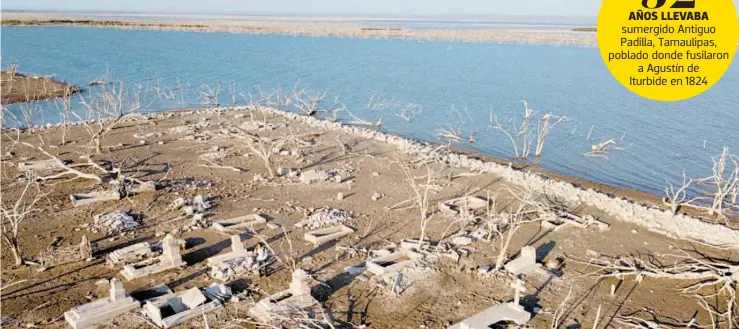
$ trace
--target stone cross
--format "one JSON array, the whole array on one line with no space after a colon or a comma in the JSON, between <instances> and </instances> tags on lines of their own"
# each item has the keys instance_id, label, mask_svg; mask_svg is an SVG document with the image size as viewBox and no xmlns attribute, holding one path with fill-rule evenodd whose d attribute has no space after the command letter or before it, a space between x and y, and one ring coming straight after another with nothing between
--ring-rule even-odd
<instances>
[{"instance_id":1,"label":"stone cross","mask_svg":"<svg viewBox=\"0 0 739 329\"><path fill-rule=\"evenodd\" d=\"M520 301L520 294L526 292L526 291L525 287L522 282L519 278L517 278L515 283L512 283L510 286L515 289L514 290L514 304L519 305Z\"/></svg>"},{"instance_id":2,"label":"stone cross","mask_svg":"<svg viewBox=\"0 0 739 329\"><path fill-rule=\"evenodd\" d=\"M244 251L244 247L243 243L242 243L239 235L234 235L232 236L231 237L231 243L232 251L235 252L239 252Z\"/></svg>"}]
</instances>

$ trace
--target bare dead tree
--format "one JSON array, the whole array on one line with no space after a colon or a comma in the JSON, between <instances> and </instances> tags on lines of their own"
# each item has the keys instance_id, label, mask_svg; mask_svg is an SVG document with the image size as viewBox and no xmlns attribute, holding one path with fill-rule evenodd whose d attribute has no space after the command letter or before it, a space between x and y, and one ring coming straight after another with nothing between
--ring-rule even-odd
<instances>
[{"instance_id":1,"label":"bare dead tree","mask_svg":"<svg viewBox=\"0 0 739 329\"><path fill-rule=\"evenodd\" d=\"M449 123L444 127L437 128L436 132L438 138L452 142L459 142L466 141L470 143L475 143L475 130L471 128L474 123L474 121L470 115L466 108L464 108L465 116L453 105L448 112L447 110L447 115L449 119ZM469 132L467 138L463 137L465 126ZM453 128L456 123L457 128Z\"/></svg>"},{"instance_id":2,"label":"bare dead tree","mask_svg":"<svg viewBox=\"0 0 739 329\"><path fill-rule=\"evenodd\" d=\"M425 174L417 177L414 173L414 169L411 164L399 158L395 161L404 174L404 179L412 193L411 200L415 207L418 211L420 228L419 248L426 237L426 230L429 222L434 216L435 212L432 211L430 198L433 191L433 182L439 178L439 171L433 170L429 164L425 163L420 166L425 170Z\"/></svg>"},{"instance_id":3,"label":"bare dead tree","mask_svg":"<svg viewBox=\"0 0 739 329\"><path fill-rule=\"evenodd\" d=\"M123 82L120 82L118 86L113 85L109 86L105 86L99 91L91 89L88 96L80 96L80 102L86 110L86 117L84 118L72 112L83 124L84 128L90 136L90 140L88 144L88 154L92 149L98 154L102 154L102 140L109 133L119 124L128 117L138 112L141 108L141 101L140 97L141 85L136 86L130 96L124 86Z\"/></svg>"},{"instance_id":4,"label":"bare dead tree","mask_svg":"<svg viewBox=\"0 0 739 329\"><path fill-rule=\"evenodd\" d=\"M410 122L416 117L422 114L424 108L419 104L409 103L407 104L394 106L393 114L398 117L403 119L406 122Z\"/></svg>"},{"instance_id":5,"label":"bare dead tree","mask_svg":"<svg viewBox=\"0 0 739 329\"><path fill-rule=\"evenodd\" d=\"M27 179L24 187L19 197L13 202L9 204L3 203L0 209L2 216L2 223L0 227L2 231L2 240L10 249L14 257L15 265L18 266L23 263L23 257L21 251L19 231L21 224L29 218L34 213L42 211L37 208L37 203L49 193L41 193L40 184L33 179ZM8 195L4 193L5 199Z\"/></svg>"},{"instance_id":6,"label":"bare dead tree","mask_svg":"<svg viewBox=\"0 0 739 329\"><path fill-rule=\"evenodd\" d=\"M673 214L677 214L678 211L682 205L687 205L691 204L694 199L688 201L688 197L687 193L690 186L693 183L693 179L688 179L687 175L683 170L683 180L682 184L676 189L668 180L667 183L668 185L665 189L665 196L664 203L668 204Z\"/></svg>"},{"instance_id":7,"label":"bare dead tree","mask_svg":"<svg viewBox=\"0 0 739 329\"><path fill-rule=\"evenodd\" d=\"M212 103L214 107L220 107L219 99L221 86L221 82L217 82L215 89L211 87L207 84L202 84L200 88L200 94L201 104L205 106L210 107Z\"/></svg>"},{"instance_id":8,"label":"bare dead tree","mask_svg":"<svg viewBox=\"0 0 739 329\"><path fill-rule=\"evenodd\" d=\"M612 138L605 140L603 140L597 144L592 145L590 151L584 153L585 156L594 157L601 157L607 159L609 154L613 151L618 151L625 150L625 148L617 145L616 140Z\"/></svg>"},{"instance_id":9,"label":"bare dead tree","mask_svg":"<svg viewBox=\"0 0 739 329\"><path fill-rule=\"evenodd\" d=\"M309 96L305 91L301 92L292 94L295 102L295 106L301 114L305 115L310 116L316 115L320 110L322 104L326 98L326 92L321 93L317 93L311 96Z\"/></svg>"},{"instance_id":10,"label":"bare dead tree","mask_svg":"<svg viewBox=\"0 0 739 329\"><path fill-rule=\"evenodd\" d=\"M234 132L231 133L232 136L244 141L247 148L252 154L257 156L262 160L270 178L275 178L275 171L272 167L272 156L275 154L273 150L281 148L286 142L284 139L276 139L265 137L261 137L257 135L253 135L238 127L232 126Z\"/></svg>"},{"instance_id":11,"label":"bare dead tree","mask_svg":"<svg viewBox=\"0 0 739 329\"><path fill-rule=\"evenodd\" d=\"M640 282L646 278L652 278L687 281L692 282L678 290L684 294L691 294L697 298L712 318L718 315L731 329L737 321L733 315L739 311L736 302L737 278L739 277L739 265L732 262L701 257L697 257L681 249L682 254L676 255L663 255L675 259L671 264L664 264L651 255L647 258L635 256L631 256L612 258L593 258L585 260L574 257L568 257L575 262L585 265L586 276L595 276L601 278L634 276L636 281ZM724 295L727 301L723 311L719 311L703 304L707 298L715 298ZM719 328L718 323L713 322L713 328ZM711 291L706 294L701 291Z\"/></svg>"},{"instance_id":12,"label":"bare dead tree","mask_svg":"<svg viewBox=\"0 0 739 329\"><path fill-rule=\"evenodd\" d=\"M570 121L566 116L560 116L562 117L555 116L550 113L543 116L539 121L537 128L537 143L535 153L536 158L541 156L541 155L544 144L549 134L550 130L556 126L560 123Z\"/></svg>"},{"instance_id":13,"label":"bare dead tree","mask_svg":"<svg viewBox=\"0 0 739 329\"><path fill-rule=\"evenodd\" d=\"M348 123L353 125L375 127L381 127L383 118L381 112L394 106L395 102L390 99L384 99L374 94L370 96L370 97L367 103L362 110L362 115L357 115L351 111L344 105L341 106L341 110L347 113L353 120L349 121ZM367 120L363 115L368 115L369 113L378 118L375 120Z\"/></svg>"},{"instance_id":14,"label":"bare dead tree","mask_svg":"<svg viewBox=\"0 0 739 329\"><path fill-rule=\"evenodd\" d=\"M705 183L712 185L715 190L711 194L710 206L708 208L709 215L717 215L721 218L726 218L726 206L730 208L736 204L737 189L739 188L739 157L729 154L729 147L724 147L721 155L712 158L713 164L712 169L713 175L696 181L700 184ZM728 166L730 161L733 163L733 170Z\"/></svg>"},{"instance_id":15,"label":"bare dead tree","mask_svg":"<svg viewBox=\"0 0 739 329\"><path fill-rule=\"evenodd\" d=\"M497 225L490 226L496 234L500 237L500 250L497 257L494 270L497 271L501 269L505 260L507 259L507 251L514 236L519 229L525 224L535 222L540 220L538 214L542 212L542 208L547 206L542 203L535 200L536 192L533 188L528 187L512 188L506 185L506 190L512 197L516 199L516 204L510 212L505 212L498 214L491 214L496 217Z\"/></svg>"}]
</instances>

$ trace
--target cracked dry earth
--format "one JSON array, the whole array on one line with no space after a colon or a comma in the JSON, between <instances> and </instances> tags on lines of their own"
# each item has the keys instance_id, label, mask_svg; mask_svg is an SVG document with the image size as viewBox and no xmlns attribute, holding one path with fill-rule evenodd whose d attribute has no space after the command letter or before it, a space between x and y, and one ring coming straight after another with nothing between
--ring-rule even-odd
<instances>
[{"instance_id":1,"label":"cracked dry earth","mask_svg":"<svg viewBox=\"0 0 739 329\"><path fill-rule=\"evenodd\" d=\"M259 212L285 230L258 226L253 233L241 231L246 248L254 246L262 236L283 259L292 259L314 276L313 293L339 328L445 328L498 303L513 300L512 278L506 275L478 276L478 266L494 264L501 248L500 237L456 248L468 252L458 261L445 257L424 264L424 269L409 277L404 291L397 297L388 289L346 273L345 268L365 262L362 254L353 257L336 246L377 249L406 238L419 238L419 211L409 203L401 204L413 196L398 162L409 163L417 158L387 144L334 131L325 131L280 117L257 113L255 119L273 124L275 128L252 132L261 136L291 136L304 142L285 144L273 159L273 167L336 171L342 178L305 184L290 175L269 179L263 162L248 150L244 142L223 133L225 129L251 120L248 112L187 111L171 115L125 122L103 138L104 151L92 159L124 167L124 174L148 181L159 181L164 186L156 191L77 208L70 205L69 194L103 189L90 180L62 178L42 183L42 189L50 194L38 203L38 210L20 228L22 256L32 260L60 236L60 247L78 244L84 234L93 244L96 258L39 270L37 265L16 266L5 243L2 248L2 284L23 281L2 291L3 328L24 328L31 325L43 328L69 327L61 315L70 308L107 296L107 286L98 281L118 276L120 268L105 265L105 254L136 242L161 240L161 233L174 231L178 238L188 241L182 256L189 266L123 283L129 294L166 283L174 292L211 284L206 258L230 251L230 236L213 229L181 230L193 221L168 207L176 198L203 195L213 202L206 218L210 222ZM589 259L594 257L639 255L670 263L680 249L722 259L739 259L735 250L719 250L650 232L645 228L620 222L587 205L568 205L568 211L582 216L591 215L610 225L609 230L569 227L554 231L537 221L523 226L514 236L506 255L513 258L524 245L535 246L540 262L564 257L561 275L527 274L522 302L533 314L529 327L550 328L559 305L566 300L557 323L559 328L592 328L599 309L598 328L623 328L617 318L632 315L651 321L650 310L666 323L689 322L695 315L695 324L710 325L710 318L693 295L678 291L691 281L647 278L638 283L633 276L602 278L588 275L592 270L572 259ZM511 210L517 202L509 192L517 187L492 174L478 174L432 162L431 167L442 172L431 193L432 211L440 201L471 194L496 199L496 211ZM317 247L303 240L304 229L293 225L323 206L342 210L353 215L346 225L355 228L355 233ZM16 164L22 160L42 160L46 157L31 148L11 142L11 133L2 136L2 154L12 151L14 156L2 162L2 201L5 205L17 199L24 184ZM20 135L20 139L36 145L43 139L45 149L63 159L79 162L89 136L79 125L67 133L68 144L59 146L60 130L55 128ZM291 276L290 268L278 262L269 277L243 276L229 283L237 290L249 286L271 294L288 288ZM92 232L87 229L96 214L127 210L138 218L143 226L125 233ZM206 315L209 328L232 326L253 328L247 313L252 303L248 298ZM447 241L463 227L456 217L436 212L426 231L431 241ZM137 312L130 312L105 327L132 328L149 327L151 323ZM204 328L203 317L185 323L177 328ZM708 302L723 307L728 297L720 294ZM543 202L552 203L557 198L537 196ZM422 168L413 170L412 175L425 175ZM177 128L191 124L195 129ZM217 151L217 156L200 156Z\"/></svg>"}]
</instances>

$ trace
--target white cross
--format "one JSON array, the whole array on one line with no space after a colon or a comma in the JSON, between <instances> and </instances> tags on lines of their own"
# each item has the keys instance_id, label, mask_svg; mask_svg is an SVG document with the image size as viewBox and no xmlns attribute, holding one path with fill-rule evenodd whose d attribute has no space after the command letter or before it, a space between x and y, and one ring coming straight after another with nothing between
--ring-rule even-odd
<instances>
[{"instance_id":1,"label":"white cross","mask_svg":"<svg viewBox=\"0 0 739 329\"><path fill-rule=\"evenodd\" d=\"M526 289L521 280L517 278L515 283L512 283L510 286L515 289L514 290L514 304L519 305L520 299L520 293L522 293L526 292Z\"/></svg>"}]
</instances>

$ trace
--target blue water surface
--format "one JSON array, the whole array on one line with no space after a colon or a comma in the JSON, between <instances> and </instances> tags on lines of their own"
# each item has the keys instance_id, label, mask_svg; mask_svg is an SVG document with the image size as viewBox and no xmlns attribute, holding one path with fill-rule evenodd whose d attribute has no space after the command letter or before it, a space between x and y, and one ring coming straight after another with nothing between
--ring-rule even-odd
<instances>
[{"instance_id":1,"label":"blue water surface","mask_svg":"<svg viewBox=\"0 0 739 329\"><path fill-rule=\"evenodd\" d=\"M384 130L427 141L437 141L435 130L450 123L455 128L460 124L450 118L449 110L452 105L469 121L465 109L477 130L476 143L459 146L499 157L509 158L513 155L509 140L501 133L487 128L491 110L502 121L513 117L519 123L523 110L522 99L538 112L567 116L571 121L555 128L546 144L543 157L537 162L544 168L611 185L662 194L666 180L680 182L683 169L692 177L708 176L711 169L710 157L720 154L722 146L729 146L734 153L739 153L739 70L735 62L716 86L700 95L682 102L654 102L634 95L619 84L605 68L597 48L543 45L497 44L412 40L352 38L133 30L67 27L2 27L2 61L16 60L22 73L43 75L55 74L57 78L82 86L105 73L128 84L159 82L172 86L176 80L195 88L204 83L213 85L220 80L223 84L221 104L230 104L229 83L245 94L279 85L288 90L297 82L315 91L323 91L359 114L370 96L374 94L399 101L423 105L423 115L408 123L388 113L384 114ZM593 143L614 137L626 149L609 155L608 159L582 156ZM148 105L154 110L183 107L175 102L158 102Z\"/></svg>"}]
</instances>

